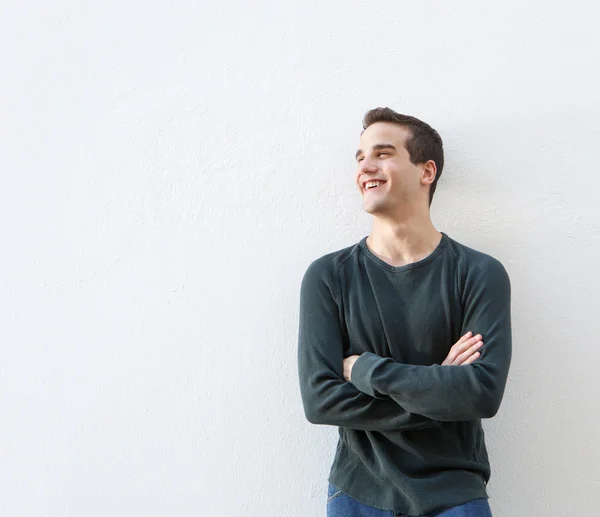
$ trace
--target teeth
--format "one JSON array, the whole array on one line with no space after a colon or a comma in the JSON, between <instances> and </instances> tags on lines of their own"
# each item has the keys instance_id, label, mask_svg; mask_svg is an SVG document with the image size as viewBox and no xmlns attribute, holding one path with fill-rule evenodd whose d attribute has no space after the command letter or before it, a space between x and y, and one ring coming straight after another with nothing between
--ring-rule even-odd
<instances>
[{"instance_id":1,"label":"teeth","mask_svg":"<svg viewBox=\"0 0 600 517\"><path fill-rule=\"evenodd\" d=\"M382 184L384 182L378 181L370 181L365 184L365 188L368 189L373 188L371 187L376 187Z\"/></svg>"}]
</instances>

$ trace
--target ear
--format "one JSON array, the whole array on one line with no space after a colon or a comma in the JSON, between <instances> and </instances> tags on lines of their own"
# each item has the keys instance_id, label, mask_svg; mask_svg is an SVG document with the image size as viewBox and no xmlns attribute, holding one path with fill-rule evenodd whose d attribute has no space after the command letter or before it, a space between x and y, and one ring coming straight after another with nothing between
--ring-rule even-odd
<instances>
[{"instance_id":1,"label":"ear","mask_svg":"<svg viewBox=\"0 0 600 517\"><path fill-rule=\"evenodd\" d=\"M433 160L429 160L424 163L421 176L421 184L426 185L431 185L436 178L437 170L436 164Z\"/></svg>"}]
</instances>

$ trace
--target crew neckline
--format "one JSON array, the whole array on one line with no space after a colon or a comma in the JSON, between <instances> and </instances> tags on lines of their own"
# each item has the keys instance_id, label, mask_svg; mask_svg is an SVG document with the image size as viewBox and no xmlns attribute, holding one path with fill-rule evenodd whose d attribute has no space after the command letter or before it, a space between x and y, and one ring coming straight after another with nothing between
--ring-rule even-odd
<instances>
[{"instance_id":1,"label":"crew neckline","mask_svg":"<svg viewBox=\"0 0 600 517\"><path fill-rule=\"evenodd\" d=\"M443 232L439 232L442 234L442 238L437 246L429 255L418 261L408 264L400 266L393 266L381 259L370 250L366 242L368 235L364 237L360 240L359 244L364 253L372 260L382 267L393 272L402 272L420 267L430 262L438 256L446 245L449 238L447 234Z\"/></svg>"}]
</instances>

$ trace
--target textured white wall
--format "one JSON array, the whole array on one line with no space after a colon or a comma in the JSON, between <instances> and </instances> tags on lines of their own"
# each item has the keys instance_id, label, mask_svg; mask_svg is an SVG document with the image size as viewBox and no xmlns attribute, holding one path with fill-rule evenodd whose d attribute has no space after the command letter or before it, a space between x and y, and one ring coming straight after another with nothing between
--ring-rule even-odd
<instances>
[{"instance_id":1,"label":"textured white wall","mask_svg":"<svg viewBox=\"0 0 600 517\"><path fill-rule=\"evenodd\" d=\"M386 105L430 122L445 138L447 163L432 209L435 225L457 240L497 256L510 272L513 286L514 360L501 414L485 424L493 468L491 503L496 517L596 516L600 499L598 335L600 224L597 146L600 138L600 10L595 2L448 2L236 1L214 2L9 2L2 3L1 229L4 245L0 260L1 309L0 376L0 505L2 516L320 516L325 514L326 478L334 452L336 429L308 425L302 412L296 370L297 311L300 280L311 259L354 243L371 229L352 182L353 157L364 111Z\"/></svg>"}]
</instances>

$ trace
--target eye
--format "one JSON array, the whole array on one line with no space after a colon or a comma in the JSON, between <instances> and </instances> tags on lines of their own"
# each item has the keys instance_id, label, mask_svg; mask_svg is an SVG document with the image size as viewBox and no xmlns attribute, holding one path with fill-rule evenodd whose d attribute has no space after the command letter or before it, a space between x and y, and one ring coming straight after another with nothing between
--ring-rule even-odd
<instances>
[{"instance_id":1,"label":"eye","mask_svg":"<svg viewBox=\"0 0 600 517\"><path fill-rule=\"evenodd\" d=\"M361 157L357 159L358 164L359 163L365 158Z\"/></svg>"},{"instance_id":2,"label":"eye","mask_svg":"<svg viewBox=\"0 0 600 517\"><path fill-rule=\"evenodd\" d=\"M382 152L378 153L379 158L380 157L384 155L389 155L389 153L387 152Z\"/></svg>"}]
</instances>

